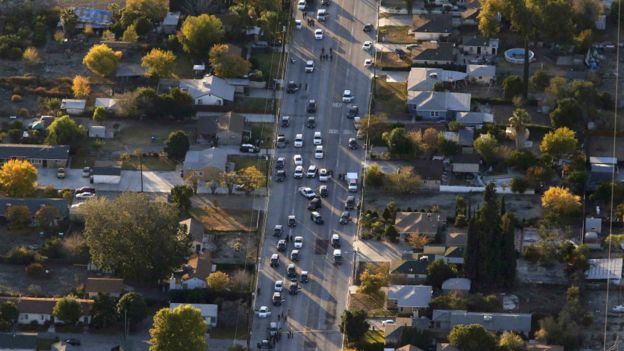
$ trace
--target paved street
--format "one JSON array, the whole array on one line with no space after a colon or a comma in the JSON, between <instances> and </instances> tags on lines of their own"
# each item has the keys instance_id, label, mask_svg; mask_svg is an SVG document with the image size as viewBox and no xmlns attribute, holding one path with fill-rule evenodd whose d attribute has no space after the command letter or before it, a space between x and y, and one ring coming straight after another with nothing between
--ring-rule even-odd
<instances>
[{"instance_id":1,"label":"paved street","mask_svg":"<svg viewBox=\"0 0 624 351\"><path fill-rule=\"evenodd\" d=\"M352 245L356 231L355 224L340 225L338 220L348 194L344 182L338 179L338 173L357 172L361 178L363 150L352 151L347 148L348 139L356 136L352 120L346 118L347 106L341 102L343 90L350 89L355 98L353 104L359 105L359 116L367 113L371 71L362 64L371 55L362 49L362 42L374 39L374 33L363 33L363 23L376 23L377 3L372 0L335 0L327 8L329 17L326 23L315 21L315 28L310 28L304 19L303 29L295 29L289 54L296 62L287 64L286 80L301 83L302 89L294 94L286 94L282 100L281 115L291 116L291 126L279 129L290 141L290 146L277 151L276 156L286 156L287 181L273 184L268 199L267 233L261 248L258 283L260 291L254 307L269 306L273 315L267 319L254 318L250 345L255 349L258 342L267 337L267 328L270 321L277 321L278 314L282 313L288 317L282 328L281 339L275 346L275 350L341 350L343 340L338 328L341 313L345 308L352 271L353 250ZM280 265L277 269L270 267L270 255L276 252L277 238L271 236L273 225L283 224L288 235L287 216L294 213L299 224L289 234L304 236L304 241L301 259L296 263L298 272L308 270L311 282L300 285L302 289L298 295L290 295L284 290L285 302L280 306L271 306L274 281L281 279L286 281L286 267L291 261L287 256L293 247L290 243L286 252L280 254ZM302 154L304 170L311 164L334 171L335 179L328 181L329 196L323 199L320 212L326 222L320 226L311 222L306 199L297 193L297 187L308 186L316 190L321 183L316 179L306 178L299 180L293 179L294 164L292 160L293 154ZM334 266L330 238L333 233L339 234L342 242L343 264ZM314 131L321 131L325 155L324 159L314 159L314 147L312 140ZM318 106L316 114L305 113L308 99L316 99ZM304 137L304 148L293 148L293 141L296 133L302 133ZM317 120L316 129L305 128L307 115L315 115ZM314 73L304 73L305 60L315 59ZM323 61L319 59L323 47L326 53L333 48L333 59ZM323 40L315 40L313 30L323 28L324 36ZM308 6L308 17L316 13L317 8ZM295 336L291 339L286 336L291 329ZM301 11L296 10L297 19L302 19ZM355 211L351 211L352 217L357 215Z\"/></svg>"}]
</instances>

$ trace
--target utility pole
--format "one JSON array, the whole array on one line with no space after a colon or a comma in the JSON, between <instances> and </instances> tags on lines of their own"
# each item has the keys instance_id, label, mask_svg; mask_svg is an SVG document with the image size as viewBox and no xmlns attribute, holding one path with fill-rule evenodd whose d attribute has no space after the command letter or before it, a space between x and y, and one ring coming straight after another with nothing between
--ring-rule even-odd
<instances>
[{"instance_id":1,"label":"utility pole","mask_svg":"<svg viewBox=\"0 0 624 351\"><path fill-rule=\"evenodd\" d=\"M143 176L142 159L142 153L143 152L139 153L140 172L140 179L141 189L140 191L142 194L144 190L143 185Z\"/></svg>"}]
</instances>

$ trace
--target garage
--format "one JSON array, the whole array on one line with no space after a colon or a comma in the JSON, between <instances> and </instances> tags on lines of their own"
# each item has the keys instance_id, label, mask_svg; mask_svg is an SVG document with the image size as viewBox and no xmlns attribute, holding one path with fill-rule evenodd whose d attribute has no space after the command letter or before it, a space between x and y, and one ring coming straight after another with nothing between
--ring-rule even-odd
<instances>
[{"instance_id":1,"label":"garage","mask_svg":"<svg viewBox=\"0 0 624 351\"><path fill-rule=\"evenodd\" d=\"M121 179L121 168L111 167L94 167L93 170L91 181L94 184L119 184Z\"/></svg>"}]
</instances>

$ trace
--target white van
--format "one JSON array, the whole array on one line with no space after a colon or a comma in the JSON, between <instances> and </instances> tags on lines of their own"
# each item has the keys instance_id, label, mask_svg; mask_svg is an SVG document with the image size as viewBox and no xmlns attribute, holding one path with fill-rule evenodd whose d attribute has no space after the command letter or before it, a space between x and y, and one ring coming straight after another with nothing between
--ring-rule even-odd
<instances>
[{"instance_id":1,"label":"white van","mask_svg":"<svg viewBox=\"0 0 624 351\"><path fill-rule=\"evenodd\" d=\"M324 9L318 9L317 14L317 20L321 22L327 21L326 20L327 16L327 10L323 8Z\"/></svg>"},{"instance_id":2,"label":"white van","mask_svg":"<svg viewBox=\"0 0 624 351\"><path fill-rule=\"evenodd\" d=\"M334 262L335 264L339 264L342 260L342 254L340 249L335 249L334 251L333 249L333 254Z\"/></svg>"},{"instance_id":3,"label":"white van","mask_svg":"<svg viewBox=\"0 0 624 351\"><path fill-rule=\"evenodd\" d=\"M358 116L354 117L353 120L354 127L357 131L360 127L361 123L361 118Z\"/></svg>"},{"instance_id":4,"label":"white van","mask_svg":"<svg viewBox=\"0 0 624 351\"><path fill-rule=\"evenodd\" d=\"M306 4L306 0L299 0L297 5L298 9L303 11L304 9L305 11Z\"/></svg>"}]
</instances>

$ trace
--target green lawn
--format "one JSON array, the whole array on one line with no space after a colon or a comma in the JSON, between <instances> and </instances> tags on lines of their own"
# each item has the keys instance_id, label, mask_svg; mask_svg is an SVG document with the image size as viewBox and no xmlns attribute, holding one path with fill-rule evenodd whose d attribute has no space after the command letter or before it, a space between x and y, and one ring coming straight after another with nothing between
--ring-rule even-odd
<instances>
[{"instance_id":1,"label":"green lawn","mask_svg":"<svg viewBox=\"0 0 624 351\"><path fill-rule=\"evenodd\" d=\"M390 116L394 113L401 113L406 112L407 91L407 87L406 83L386 82L384 78L376 78L374 82L374 109L375 113L385 113Z\"/></svg>"},{"instance_id":2,"label":"green lawn","mask_svg":"<svg viewBox=\"0 0 624 351\"><path fill-rule=\"evenodd\" d=\"M176 58L174 65L173 74L175 78L180 79L190 79L195 78L194 73L192 69L193 65L193 61L187 54L179 53Z\"/></svg>"},{"instance_id":3,"label":"green lawn","mask_svg":"<svg viewBox=\"0 0 624 351\"><path fill-rule=\"evenodd\" d=\"M265 148L271 148L274 146L274 142L275 124L271 123L249 123L248 125L251 130L251 141L254 141L260 138L261 142L260 147Z\"/></svg>"},{"instance_id":4,"label":"green lawn","mask_svg":"<svg viewBox=\"0 0 624 351\"><path fill-rule=\"evenodd\" d=\"M165 157L142 157L142 167L144 171L175 171L176 163L170 160ZM131 156L129 160L122 163L122 169L127 170L139 170L140 168L139 157Z\"/></svg>"},{"instance_id":5,"label":"green lawn","mask_svg":"<svg viewBox=\"0 0 624 351\"><path fill-rule=\"evenodd\" d=\"M279 79L283 62L283 53L271 51L259 51L257 50L252 53L250 61L257 66L253 67L263 71L263 76L267 81L270 79Z\"/></svg>"},{"instance_id":6,"label":"green lawn","mask_svg":"<svg viewBox=\"0 0 624 351\"><path fill-rule=\"evenodd\" d=\"M241 113L261 113L270 114L274 112L274 100L272 99L259 98L249 97L237 97L233 104L233 111Z\"/></svg>"},{"instance_id":7,"label":"green lawn","mask_svg":"<svg viewBox=\"0 0 624 351\"><path fill-rule=\"evenodd\" d=\"M410 26L383 26L379 28L379 40L387 43L404 44L416 43L416 40L413 35L409 34Z\"/></svg>"},{"instance_id":8,"label":"green lawn","mask_svg":"<svg viewBox=\"0 0 624 351\"><path fill-rule=\"evenodd\" d=\"M210 331L210 337L216 339L234 339L236 336L236 339L246 339L248 336L248 328L245 326L240 326L237 330L234 328L215 328Z\"/></svg>"}]
</instances>

